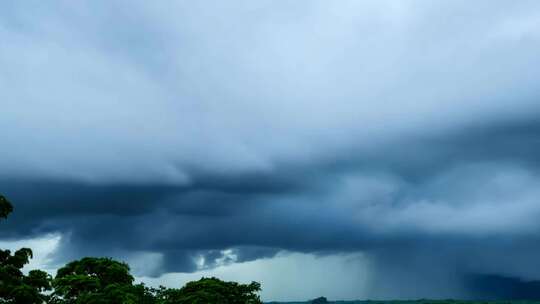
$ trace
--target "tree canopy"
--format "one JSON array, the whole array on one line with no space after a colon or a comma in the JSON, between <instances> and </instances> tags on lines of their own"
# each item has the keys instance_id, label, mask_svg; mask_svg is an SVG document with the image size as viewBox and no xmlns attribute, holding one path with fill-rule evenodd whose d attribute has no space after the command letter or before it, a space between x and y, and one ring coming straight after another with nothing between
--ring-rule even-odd
<instances>
[{"instance_id":1,"label":"tree canopy","mask_svg":"<svg viewBox=\"0 0 540 304\"><path fill-rule=\"evenodd\" d=\"M53 296L64 301L66 303L113 303L117 301L120 303L135 303L134 295L131 294L132 284L134 280L133 276L129 273L129 265L108 258L102 258L84 257L86 258L71 262L59 269L53 283L54 291ZM110 302L104 301L109 298Z\"/></svg>"},{"instance_id":2,"label":"tree canopy","mask_svg":"<svg viewBox=\"0 0 540 304\"><path fill-rule=\"evenodd\" d=\"M0 195L0 218L2 218L6 219L9 214L13 211L13 207L12 205L4 196Z\"/></svg>"},{"instance_id":3,"label":"tree canopy","mask_svg":"<svg viewBox=\"0 0 540 304\"><path fill-rule=\"evenodd\" d=\"M33 256L32 250L28 248L22 248L13 253L9 250L0 250L0 303L27 304L41 304L48 298L42 293L51 289L50 281L50 277L46 272L39 270L32 270L26 276L21 269L30 262L29 261ZM0 217L5 218L13 211L13 206L5 197L0 195Z\"/></svg>"},{"instance_id":4,"label":"tree canopy","mask_svg":"<svg viewBox=\"0 0 540 304\"><path fill-rule=\"evenodd\" d=\"M261 289L259 283L255 282L248 284L240 284L236 282L227 282L213 277L211 278L203 278L197 281L190 282L180 289L172 289L164 290L160 295L163 304L213 303L220 304L261 304L262 302L257 294Z\"/></svg>"}]
</instances>

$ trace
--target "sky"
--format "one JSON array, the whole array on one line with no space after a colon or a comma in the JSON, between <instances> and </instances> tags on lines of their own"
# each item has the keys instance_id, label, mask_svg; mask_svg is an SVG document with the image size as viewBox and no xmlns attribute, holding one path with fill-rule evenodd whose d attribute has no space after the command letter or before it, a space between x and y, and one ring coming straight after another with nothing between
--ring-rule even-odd
<instances>
[{"instance_id":1,"label":"sky","mask_svg":"<svg viewBox=\"0 0 540 304\"><path fill-rule=\"evenodd\" d=\"M15 213L0 225L0 246L11 248L30 245L37 251L34 265L53 271L65 262L85 256L109 256L128 262L139 281L176 287L205 275L244 282L261 281L264 300L304 300L320 296L336 299L482 298L540 298L540 118L540 5L539 1L347 1L135 1L1 1L0 7L0 191L15 204Z\"/></svg>"}]
</instances>

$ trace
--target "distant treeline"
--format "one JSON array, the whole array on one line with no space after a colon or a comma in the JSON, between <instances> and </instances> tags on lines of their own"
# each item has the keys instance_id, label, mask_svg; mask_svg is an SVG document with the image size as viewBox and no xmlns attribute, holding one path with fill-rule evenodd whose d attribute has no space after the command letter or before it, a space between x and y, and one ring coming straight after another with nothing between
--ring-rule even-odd
<instances>
[{"instance_id":1,"label":"distant treeline","mask_svg":"<svg viewBox=\"0 0 540 304\"><path fill-rule=\"evenodd\" d=\"M10 250L0 250L0 304L150 304L188 304L192 303L205 304L258 304L262 303L257 293L261 290L259 283L241 284L234 282L227 282L214 278L203 278L198 281L190 282L180 288L168 288L161 286L157 288L148 287L143 284L134 284L134 279L127 264L109 258L95 257L86 257L69 263L59 269L54 277L42 270L31 270L26 274L22 272L22 268L28 264L33 254L31 248L22 248L12 253ZM13 210L13 206L4 196L0 195L0 218L6 219Z\"/></svg>"},{"instance_id":2,"label":"distant treeline","mask_svg":"<svg viewBox=\"0 0 540 304\"><path fill-rule=\"evenodd\" d=\"M540 301L522 300L491 300L487 301L475 300L452 300L454 299L436 300L423 299L417 300L364 300L342 301L328 301L324 302L320 300L322 298L318 298L313 300L301 302L278 302L274 301L270 302L265 302L265 304L320 304L324 303L333 304L540 304Z\"/></svg>"}]
</instances>

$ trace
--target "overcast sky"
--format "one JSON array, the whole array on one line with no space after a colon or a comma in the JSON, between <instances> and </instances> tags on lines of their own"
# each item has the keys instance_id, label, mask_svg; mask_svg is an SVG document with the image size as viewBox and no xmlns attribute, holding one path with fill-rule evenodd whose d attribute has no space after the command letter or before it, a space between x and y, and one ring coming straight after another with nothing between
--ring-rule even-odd
<instances>
[{"instance_id":1,"label":"overcast sky","mask_svg":"<svg viewBox=\"0 0 540 304\"><path fill-rule=\"evenodd\" d=\"M229 280L262 281L264 300L302 300L323 295L332 299L449 297L478 298L540 297L540 291L531 289L540 278L540 36L540 3L536 1L173 1L1 1L0 6L0 189L15 205L14 215L0 224L0 245L13 247L30 245L38 249L37 264L52 271L66 261L88 255L115 257L129 262L140 281L177 287L189 280L213 274Z\"/></svg>"}]
</instances>

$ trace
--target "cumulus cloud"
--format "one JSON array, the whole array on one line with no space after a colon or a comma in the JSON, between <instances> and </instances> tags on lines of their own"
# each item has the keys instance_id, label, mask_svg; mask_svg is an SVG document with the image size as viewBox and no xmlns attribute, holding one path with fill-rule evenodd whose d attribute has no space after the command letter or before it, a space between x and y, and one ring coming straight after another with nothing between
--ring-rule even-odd
<instances>
[{"instance_id":1,"label":"cumulus cloud","mask_svg":"<svg viewBox=\"0 0 540 304\"><path fill-rule=\"evenodd\" d=\"M347 1L261 1L152 3L120 0L103 3L59 1L45 6L39 1L0 5L0 138L3 147L0 162L0 190L16 204L16 213L2 225L2 238L23 239L53 234L61 236L51 264L86 255L108 255L132 261L138 275L157 276L172 272L195 272L271 258L284 251L320 256L360 253L369 259L371 282L364 295L378 297L477 296L471 275L508 277L523 280L540 280L536 265L539 205L539 95L540 7L535 1L499 2ZM411 272L425 284L412 287L402 283Z\"/></svg>"}]
</instances>

